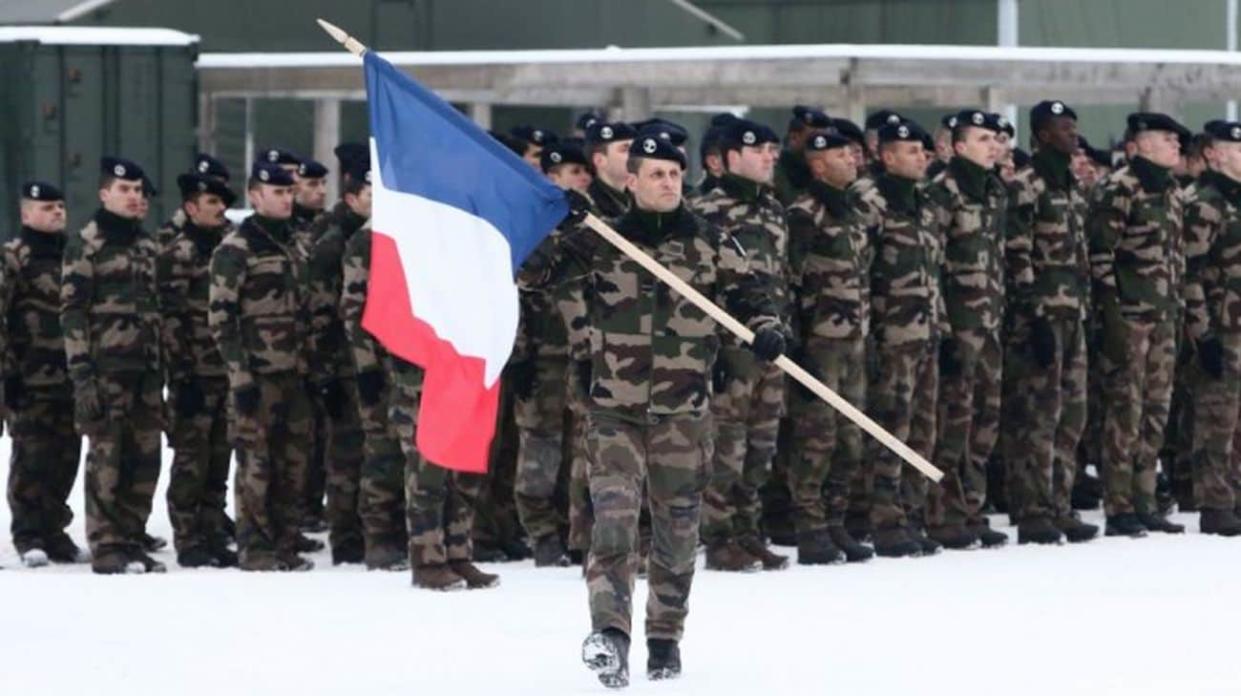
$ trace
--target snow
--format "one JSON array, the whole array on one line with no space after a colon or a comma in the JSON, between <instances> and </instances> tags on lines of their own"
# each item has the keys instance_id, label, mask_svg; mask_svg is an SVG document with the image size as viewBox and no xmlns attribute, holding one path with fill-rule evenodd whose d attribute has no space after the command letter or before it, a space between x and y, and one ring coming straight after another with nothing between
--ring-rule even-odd
<instances>
[{"instance_id":1,"label":"snow","mask_svg":"<svg viewBox=\"0 0 1241 696\"><path fill-rule=\"evenodd\" d=\"M676 682L648 683L644 677L645 648L639 627L631 657L632 695L828 694L903 694L965 696L978 694L1203 695L1237 693L1241 670L1235 650L1241 594L1241 541L1196 535L1196 515L1180 515L1192 533L1179 538L1101 539L1087 545L947 553L928 558L734 576L702 571L696 577L683 651L686 673ZM0 694L359 694L546 695L607 693L580 662L580 645L588 630L585 589L578 568L535 570L530 563L487 565L504 578L499 590L439 594L411 589L408 573L367 572L359 567L332 568L326 552L313 555L318 567L310 573L244 574L235 570L180 570L171 550L154 554L170 566L167 575L94 577L85 566L24 569L6 533L0 543ZM171 538L163 498L170 452L165 452L165 470L148 530ZM71 498L77 514L70 533L84 541L81 479ZM0 473L7 479L8 437L0 443ZM0 528L8 528L8 506L0 506ZM646 589L639 581L637 627Z\"/></svg>"},{"instance_id":2,"label":"snow","mask_svg":"<svg viewBox=\"0 0 1241 696\"><path fill-rule=\"evenodd\" d=\"M56 26L0 26L0 43L23 41L32 41L48 45L118 45L141 46L188 46L199 42L199 36L169 29L147 28L77 27Z\"/></svg>"}]
</instances>

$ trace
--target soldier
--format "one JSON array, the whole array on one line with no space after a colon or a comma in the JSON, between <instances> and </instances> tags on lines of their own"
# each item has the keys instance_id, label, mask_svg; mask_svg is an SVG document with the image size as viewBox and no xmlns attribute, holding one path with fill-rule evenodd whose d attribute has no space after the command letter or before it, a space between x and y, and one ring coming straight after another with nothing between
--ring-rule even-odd
<instances>
[{"instance_id":1,"label":"soldier","mask_svg":"<svg viewBox=\"0 0 1241 696\"><path fill-rule=\"evenodd\" d=\"M92 571L103 574L165 572L165 565L146 555L145 525L150 512L160 465L160 434L163 419L162 382L156 276L157 242L138 222L142 197L143 170L128 160L105 156L101 161L100 208L85 227L67 240L63 261L60 317L69 374L73 387L75 428L90 439L86 473L87 531L93 557Z\"/></svg>"},{"instance_id":2,"label":"soldier","mask_svg":"<svg viewBox=\"0 0 1241 696\"><path fill-rule=\"evenodd\" d=\"M884 171L862 195L869 217L870 235L875 247L870 279L876 379L868 387L868 403L873 419L924 457L931 458L935 441L935 407L938 389L938 349L943 303L938 282L943 250L935 225L933 206L918 185L925 173L928 158L921 142L925 132L912 121L884 124L877 133L879 161ZM941 546L921 533L926 483L915 470L903 472L901 459L885 448L876 448L871 458L874 462L871 520L875 552L880 556L897 557L936 553Z\"/></svg>"},{"instance_id":3,"label":"soldier","mask_svg":"<svg viewBox=\"0 0 1241 696\"><path fill-rule=\"evenodd\" d=\"M583 659L604 685L615 688L627 686L633 591L638 560L638 521L644 478L654 527L649 576L650 591L647 610L648 679L674 679L681 671L679 648L693 575L700 503L711 456L710 374L719 341L715 324L706 314L644 272L637 264L584 229L569 239L576 263L588 273L591 320L590 409L587 440L591 492L596 518L587 571L592 629L583 646ZM682 205L683 153L654 135L635 140L630 150L628 187L636 205L617 222L617 230L707 295L717 297L757 330L753 351L764 360L774 360L785 348L775 305L746 271L745 258L734 242Z\"/></svg>"},{"instance_id":4,"label":"soldier","mask_svg":"<svg viewBox=\"0 0 1241 696\"><path fill-rule=\"evenodd\" d=\"M210 155L199 152L189 173L215 179L224 184L228 184L230 177L229 169L223 163ZM156 238L162 250L183 228L187 219L183 206L178 206L167 221L157 230Z\"/></svg>"},{"instance_id":5,"label":"soldier","mask_svg":"<svg viewBox=\"0 0 1241 696\"><path fill-rule=\"evenodd\" d=\"M1179 534L1185 527L1169 522L1155 507L1156 464L1168 414L1175 360L1176 320L1180 278L1183 274L1182 227L1182 192L1169 172L1179 159L1181 125L1165 114L1139 113L1129 115L1128 126L1133 135L1134 155L1127 166L1116 171L1095 189L1088 222L1091 271L1094 283L1094 301L1102 321L1101 360L1103 371L1104 409L1102 459L1105 489L1106 535L1139 537L1151 530Z\"/></svg>"},{"instance_id":6,"label":"soldier","mask_svg":"<svg viewBox=\"0 0 1241 696\"><path fill-rule=\"evenodd\" d=\"M511 128L509 135L524 147L520 154L525 161L537 170L540 166L540 158L543 148L559 140L558 136L550 131L527 125Z\"/></svg>"},{"instance_id":7,"label":"soldier","mask_svg":"<svg viewBox=\"0 0 1241 696\"><path fill-rule=\"evenodd\" d=\"M992 173L1001 149L997 144L1000 126L980 110L964 110L952 118L952 157L926 191L934 205L944 251L941 284L946 312L939 352L938 436L934 462L946 475L929 489L927 534L949 549L969 548L980 542L987 549L1005 544L1008 536L990 529L982 511L987 495L986 465L999 433L1002 348L1000 330L1003 313L1003 249L1006 196L1002 182Z\"/></svg>"},{"instance_id":8,"label":"soldier","mask_svg":"<svg viewBox=\"0 0 1241 696\"><path fill-rule=\"evenodd\" d=\"M789 209L791 283L794 287L796 324L800 333L801 353L799 363L851 403L864 406L866 385L866 337L869 331L869 296L868 279L871 253L864 222L847 190L858 174L847 138L835 134L815 133L807 141L805 157L813 179ZM862 464L862 434L859 428L809 391L797 387L789 397L794 439L800 450L793 454L788 471L788 487L793 497L799 564L868 561L874 551L858 542L843 528L851 481Z\"/></svg>"},{"instance_id":9,"label":"soldier","mask_svg":"<svg viewBox=\"0 0 1241 696\"><path fill-rule=\"evenodd\" d=\"M1077 145L1077 114L1061 101L1042 101L1030 111L1030 125L1038 145L1030 167L1018 172L1012 186L1005 241L1008 325L1004 370L1008 390L1005 396L1005 463L1009 468L1008 507L1018 524L1018 543L1054 544L1065 538L1076 543L1095 538L1098 527L1080 522L1071 508L1071 493L1076 472L1075 452L1085 424L1087 401L1087 362L1084 326L1089 300L1089 274L1084 223L1087 204L1070 168L1070 159Z\"/></svg>"},{"instance_id":10,"label":"soldier","mask_svg":"<svg viewBox=\"0 0 1241 696\"><path fill-rule=\"evenodd\" d=\"M784 411L784 373L775 366L755 361L753 354L738 339L726 339L714 372L715 399L711 402L716 431L712 478L704 497L702 536L707 546L707 569L730 571L777 570L787 567L788 558L770 551L760 529L761 505L758 491L769 477L776 448L779 421ZM730 235L745 249L750 273L768 289L784 318L790 310L788 287L788 233L783 206L776 199L771 184L778 137L770 128L739 118L729 128L722 141L727 170L718 187L694 202L693 210L713 226Z\"/></svg>"},{"instance_id":11,"label":"soldier","mask_svg":"<svg viewBox=\"0 0 1241 696\"><path fill-rule=\"evenodd\" d=\"M295 174L296 186L293 213L291 220L297 243L305 249L307 254L317 240L317 235L325 232L325 226L321 222L330 214L326 209L326 178L329 173L327 167L316 161L307 159L299 162Z\"/></svg>"},{"instance_id":12,"label":"soldier","mask_svg":"<svg viewBox=\"0 0 1241 696\"><path fill-rule=\"evenodd\" d=\"M1185 210L1186 278L1186 336L1192 342L1197 361L1187 367L1196 420L1193 430L1193 476L1202 533L1229 536L1241 536L1241 520L1237 514L1241 507L1241 457L1235 449L1239 413L1241 409L1241 319L1232 308L1238 303L1237 279L1241 277L1241 142L1241 122L1214 121L1207 124L1203 151L1211 166L1190 190Z\"/></svg>"},{"instance_id":13,"label":"soldier","mask_svg":"<svg viewBox=\"0 0 1241 696\"><path fill-rule=\"evenodd\" d=\"M74 516L67 503L78 471L81 441L74 429L71 385L66 372L63 334L59 320L59 310L66 218L63 194L51 184L36 181L24 184L21 190L21 231L3 247L3 266L0 270L0 316L3 322L4 405L13 441L7 489L14 545L24 565L35 568L49 563L82 563L90 560L90 553L78 547L65 531Z\"/></svg>"},{"instance_id":14,"label":"soldier","mask_svg":"<svg viewBox=\"0 0 1241 696\"><path fill-rule=\"evenodd\" d=\"M793 116L788 125L784 146L780 153L775 169L773 184L778 198L783 205L788 206L806 189L812 178L804 157L805 143L814 131L831 128L831 119L823 110L801 105L793 107Z\"/></svg>"},{"instance_id":15,"label":"soldier","mask_svg":"<svg viewBox=\"0 0 1241 696\"><path fill-rule=\"evenodd\" d=\"M724 173L723 151L721 145L721 139L728 125L737 119L735 115L725 112L712 117L710 125L701 138L699 149L700 159L703 170L703 177L696 189L690 201L708 193L717 186Z\"/></svg>"},{"instance_id":16,"label":"soldier","mask_svg":"<svg viewBox=\"0 0 1241 696\"><path fill-rule=\"evenodd\" d=\"M927 180L933 179L946 168L948 164L955 155L953 144L953 134L957 127L958 114L954 112L943 116L938 127L933 135L934 149L934 158L927 170Z\"/></svg>"},{"instance_id":17,"label":"soldier","mask_svg":"<svg viewBox=\"0 0 1241 696\"><path fill-rule=\"evenodd\" d=\"M599 122L588 130L586 138L587 152L596 174L587 193L603 218L619 217L628 209L629 199L624 187L627 175L626 168L629 147L636 135L636 130L622 122Z\"/></svg>"},{"instance_id":18,"label":"soldier","mask_svg":"<svg viewBox=\"0 0 1241 696\"><path fill-rule=\"evenodd\" d=\"M290 220L293 204L294 176L276 165L263 162L254 164L247 186L249 202L256 212L225 237L212 255L209 324L226 367L230 397L230 432L238 457L236 491L240 568L251 571L311 570L313 563L297 554L300 497L304 483L310 439L311 416L305 388L309 325L305 297L306 271L302 256L295 250Z\"/></svg>"},{"instance_id":19,"label":"soldier","mask_svg":"<svg viewBox=\"0 0 1241 696\"><path fill-rule=\"evenodd\" d=\"M237 566L237 555L228 548L232 536L225 515L228 476L232 451L227 436L227 403L228 389L225 368L208 325L209 265L212 253L231 226L223 214L236 198L232 191L218 179L193 172L177 177L182 196L181 215L184 223L161 249L157 262L166 375L172 400L166 431L174 453L166 501L173 528L178 564L184 567Z\"/></svg>"},{"instance_id":20,"label":"soldier","mask_svg":"<svg viewBox=\"0 0 1241 696\"><path fill-rule=\"evenodd\" d=\"M867 116L864 122L864 152L868 168L868 173L873 176L877 176L881 172L882 162L878 152L879 142L878 132L884 125L898 125L905 120L900 114L890 110L882 109Z\"/></svg>"}]
</instances>

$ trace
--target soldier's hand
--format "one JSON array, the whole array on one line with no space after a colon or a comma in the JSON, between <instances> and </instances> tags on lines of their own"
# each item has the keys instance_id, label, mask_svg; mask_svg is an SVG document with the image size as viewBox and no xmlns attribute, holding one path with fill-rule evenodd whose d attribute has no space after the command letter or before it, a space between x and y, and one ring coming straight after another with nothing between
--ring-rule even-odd
<instances>
[{"instance_id":1,"label":"soldier's hand","mask_svg":"<svg viewBox=\"0 0 1241 696\"><path fill-rule=\"evenodd\" d=\"M569 189L565 191L565 197L569 207L569 213L561 224L566 226L575 227L581 224L585 219L587 214L591 212L593 205L590 199L581 193L573 189Z\"/></svg>"},{"instance_id":2,"label":"soldier's hand","mask_svg":"<svg viewBox=\"0 0 1241 696\"><path fill-rule=\"evenodd\" d=\"M718 355L713 367L711 377L712 379L713 393L720 394L726 390L728 381L729 373L725 361Z\"/></svg>"},{"instance_id":3,"label":"soldier's hand","mask_svg":"<svg viewBox=\"0 0 1241 696\"><path fill-rule=\"evenodd\" d=\"M1049 368L1056 361L1057 343L1054 331L1049 321L1044 317L1035 317L1031 323L1029 340L1032 353L1037 364L1043 368Z\"/></svg>"},{"instance_id":4,"label":"soldier's hand","mask_svg":"<svg viewBox=\"0 0 1241 696\"><path fill-rule=\"evenodd\" d=\"M206 406L206 399L201 387L197 380L191 379L174 385L175 410L177 415L182 418L191 418L203 412Z\"/></svg>"},{"instance_id":5,"label":"soldier's hand","mask_svg":"<svg viewBox=\"0 0 1241 696\"><path fill-rule=\"evenodd\" d=\"M521 360L511 365L509 369L509 376L514 395L521 400L528 400L533 396L537 380L537 371L535 363L531 360Z\"/></svg>"},{"instance_id":6,"label":"soldier's hand","mask_svg":"<svg viewBox=\"0 0 1241 696\"><path fill-rule=\"evenodd\" d=\"M957 377L962 373L963 367L960 352L960 343L956 338L948 337L940 340L938 355L939 370L942 377Z\"/></svg>"},{"instance_id":7,"label":"soldier's hand","mask_svg":"<svg viewBox=\"0 0 1241 696\"><path fill-rule=\"evenodd\" d=\"M576 366L578 383L578 387L584 394L589 395L591 391L591 387L593 376L593 365L590 359L576 361Z\"/></svg>"},{"instance_id":8,"label":"soldier's hand","mask_svg":"<svg viewBox=\"0 0 1241 696\"><path fill-rule=\"evenodd\" d=\"M1197 354L1202 370L1215 379L1222 379L1224 368L1224 352L1222 343L1217 336L1212 335L1199 340L1197 344Z\"/></svg>"},{"instance_id":9,"label":"soldier's hand","mask_svg":"<svg viewBox=\"0 0 1241 696\"><path fill-rule=\"evenodd\" d=\"M74 394L74 418L76 428L81 435L96 436L104 431L106 424L106 414L96 384L93 380L87 380L75 385Z\"/></svg>"},{"instance_id":10,"label":"soldier's hand","mask_svg":"<svg viewBox=\"0 0 1241 696\"><path fill-rule=\"evenodd\" d=\"M1129 329L1119 308L1115 306L1105 306L1102 315L1102 336L1101 351L1114 365L1122 365L1129 361Z\"/></svg>"},{"instance_id":11,"label":"soldier's hand","mask_svg":"<svg viewBox=\"0 0 1241 696\"><path fill-rule=\"evenodd\" d=\"M373 407L379 404L381 400L386 381L383 371L376 369L369 369L357 374L357 381L360 401L365 405Z\"/></svg>"},{"instance_id":12,"label":"soldier's hand","mask_svg":"<svg viewBox=\"0 0 1241 696\"><path fill-rule=\"evenodd\" d=\"M237 415L249 418L254 417L257 413L260 400L260 392L257 384L250 384L243 387L233 390L234 405Z\"/></svg>"},{"instance_id":13,"label":"soldier's hand","mask_svg":"<svg viewBox=\"0 0 1241 696\"><path fill-rule=\"evenodd\" d=\"M345 398L344 391L340 382L338 379L333 379L318 386L317 391L325 412L328 416L334 420L338 420L342 417Z\"/></svg>"},{"instance_id":14,"label":"soldier's hand","mask_svg":"<svg viewBox=\"0 0 1241 696\"><path fill-rule=\"evenodd\" d=\"M786 348L786 340L784 335L780 330L773 328L764 328L755 333L754 339L750 346L751 351L763 362L773 362L782 355Z\"/></svg>"}]
</instances>

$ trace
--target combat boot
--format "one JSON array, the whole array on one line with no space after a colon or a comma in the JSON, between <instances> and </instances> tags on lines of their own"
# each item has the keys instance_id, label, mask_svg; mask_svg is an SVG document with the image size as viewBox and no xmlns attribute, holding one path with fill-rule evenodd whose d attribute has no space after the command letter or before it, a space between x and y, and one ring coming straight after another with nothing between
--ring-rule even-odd
<instances>
[{"instance_id":1,"label":"combat boot","mask_svg":"<svg viewBox=\"0 0 1241 696\"><path fill-rule=\"evenodd\" d=\"M163 538L144 533L140 539L140 543L143 549L148 553L158 551L166 548L168 544L167 540Z\"/></svg>"},{"instance_id":2,"label":"combat boot","mask_svg":"<svg viewBox=\"0 0 1241 696\"><path fill-rule=\"evenodd\" d=\"M498 587L501 579L498 575L484 572L469 561L462 560L448 562L451 571L465 580L468 589L486 589Z\"/></svg>"},{"instance_id":3,"label":"combat boot","mask_svg":"<svg viewBox=\"0 0 1241 696\"><path fill-rule=\"evenodd\" d=\"M395 571L404 571L410 569L407 550L393 545L383 544L374 546L366 551L365 564L368 570Z\"/></svg>"},{"instance_id":4,"label":"combat boot","mask_svg":"<svg viewBox=\"0 0 1241 696\"><path fill-rule=\"evenodd\" d=\"M1021 520L1018 525L1018 545L1032 544L1049 545L1062 543L1064 537L1060 529L1047 516L1032 516Z\"/></svg>"},{"instance_id":5,"label":"combat boot","mask_svg":"<svg viewBox=\"0 0 1241 696\"><path fill-rule=\"evenodd\" d=\"M218 567L223 568L233 568L239 565L239 555L226 546L218 546L210 550L215 559Z\"/></svg>"},{"instance_id":6,"label":"combat boot","mask_svg":"<svg viewBox=\"0 0 1241 696\"><path fill-rule=\"evenodd\" d=\"M20 558L23 565L28 568L37 568L49 565L49 555L41 548L36 547L26 550L20 554Z\"/></svg>"},{"instance_id":7,"label":"combat boot","mask_svg":"<svg viewBox=\"0 0 1241 696\"><path fill-rule=\"evenodd\" d=\"M250 572L275 572L285 570L286 566L274 553L252 553L242 552L239 557L239 566L240 570Z\"/></svg>"},{"instance_id":8,"label":"combat boot","mask_svg":"<svg viewBox=\"0 0 1241 696\"><path fill-rule=\"evenodd\" d=\"M1185 532L1185 526L1180 524L1174 523L1169 520L1162 513L1138 513L1137 516L1142 525L1150 531L1160 532L1170 534L1180 534Z\"/></svg>"},{"instance_id":9,"label":"combat boot","mask_svg":"<svg viewBox=\"0 0 1241 696\"><path fill-rule=\"evenodd\" d=\"M725 543L709 546L707 550L705 567L709 570L714 570L728 572L753 572L762 568L762 562L747 551L734 542L730 541Z\"/></svg>"},{"instance_id":10,"label":"combat boot","mask_svg":"<svg viewBox=\"0 0 1241 696\"><path fill-rule=\"evenodd\" d=\"M904 527L892 527L890 528L876 529L873 534L874 544L874 552L881 557L899 558L904 557L916 557L922 554L922 545L910 537Z\"/></svg>"},{"instance_id":11,"label":"combat boot","mask_svg":"<svg viewBox=\"0 0 1241 696\"><path fill-rule=\"evenodd\" d=\"M1054 523L1057 528L1062 532L1070 543L1080 543L1092 540L1097 537L1100 528L1096 525L1084 523L1074 515L1065 517L1057 518Z\"/></svg>"},{"instance_id":12,"label":"combat boot","mask_svg":"<svg viewBox=\"0 0 1241 696\"><path fill-rule=\"evenodd\" d=\"M315 566L314 562L296 553L279 554L279 559L281 566L278 570L289 572L307 572L313 570Z\"/></svg>"},{"instance_id":13,"label":"combat boot","mask_svg":"<svg viewBox=\"0 0 1241 696\"><path fill-rule=\"evenodd\" d=\"M1232 510L1204 509L1200 512L1200 533L1230 537L1241 535L1241 521Z\"/></svg>"},{"instance_id":14,"label":"combat boot","mask_svg":"<svg viewBox=\"0 0 1241 696\"><path fill-rule=\"evenodd\" d=\"M62 533L51 537L45 547L48 557L52 562L69 564L86 563L91 560L91 555L89 550L76 545L68 535Z\"/></svg>"},{"instance_id":15,"label":"combat boot","mask_svg":"<svg viewBox=\"0 0 1241 696\"><path fill-rule=\"evenodd\" d=\"M142 551L136 551L131 554L131 560L142 564L145 573L165 573L167 569L165 564L156 560Z\"/></svg>"},{"instance_id":16,"label":"combat boot","mask_svg":"<svg viewBox=\"0 0 1241 696\"><path fill-rule=\"evenodd\" d=\"M1135 513L1124 513L1106 517L1105 536L1127 536L1133 538L1139 538L1147 536L1147 529Z\"/></svg>"},{"instance_id":17,"label":"combat boot","mask_svg":"<svg viewBox=\"0 0 1241 696\"><path fill-rule=\"evenodd\" d=\"M869 514L864 512L861 513L849 512L845 516L844 527L852 538L859 542L864 542L869 539L874 531L869 518Z\"/></svg>"},{"instance_id":18,"label":"combat boot","mask_svg":"<svg viewBox=\"0 0 1241 696\"><path fill-rule=\"evenodd\" d=\"M991 549L1005 546L1009 540L1008 535L1004 533L991 528L989 522L985 517L980 520L967 525L967 529L978 538L983 549Z\"/></svg>"},{"instance_id":19,"label":"combat boot","mask_svg":"<svg viewBox=\"0 0 1241 696\"><path fill-rule=\"evenodd\" d=\"M566 567L571 564L558 534L553 533L542 537L536 540L533 552L535 568L554 567Z\"/></svg>"},{"instance_id":20,"label":"combat boot","mask_svg":"<svg viewBox=\"0 0 1241 696\"><path fill-rule=\"evenodd\" d=\"M466 580L458 575L444 563L434 565L418 566L413 569L412 578L413 586L424 589L439 591L452 591L461 590L466 587Z\"/></svg>"},{"instance_id":21,"label":"combat boot","mask_svg":"<svg viewBox=\"0 0 1241 696\"><path fill-rule=\"evenodd\" d=\"M630 638L619 629L610 628L597 632L591 633L585 640L582 647L582 660L595 673L601 684L608 688L616 689L628 687L629 681L628 658Z\"/></svg>"},{"instance_id":22,"label":"combat boot","mask_svg":"<svg viewBox=\"0 0 1241 696\"><path fill-rule=\"evenodd\" d=\"M341 544L331 550L332 561L333 565L352 564L359 564L364 562L365 558L365 550L362 541L350 541Z\"/></svg>"},{"instance_id":23,"label":"combat boot","mask_svg":"<svg viewBox=\"0 0 1241 696\"><path fill-rule=\"evenodd\" d=\"M217 561L214 555L206 549L202 547L193 547L177 553L177 562L179 566L186 568L213 567L217 565Z\"/></svg>"},{"instance_id":24,"label":"combat boot","mask_svg":"<svg viewBox=\"0 0 1241 696\"><path fill-rule=\"evenodd\" d=\"M963 525L954 524L941 526L928 527L927 536L932 540L950 550L968 550L974 548L978 543L978 539Z\"/></svg>"},{"instance_id":25,"label":"combat boot","mask_svg":"<svg viewBox=\"0 0 1241 696\"><path fill-rule=\"evenodd\" d=\"M91 563L92 572L98 574L144 574L146 569L143 563L130 557L127 553L120 551L110 551L101 554L94 558Z\"/></svg>"},{"instance_id":26,"label":"combat boot","mask_svg":"<svg viewBox=\"0 0 1241 696\"><path fill-rule=\"evenodd\" d=\"M1071 507L1076 510L1093 510L1098 508L1103 498L1103 489L1101 481L1097 478L1084 473L1080 471L1071 491Z\"/></svg>"},{"instance_id":27,"label":"combat boot","mask_svg":"<svg viewBox=\"0 0 1241 696\"><path fill-rule=\"evenodd\" d=\"M521 561L532 557L533 552L524 538L513 538L502 543L501 546L502 551L509 561Z\"/></svg>"},{"instance_id":28,"label":"combat boot","mask_svg":"<svg viewBox=\"0 0 1241 696\"><path fill-rule=\"evenodd\" d=\"M844 562L845 556L832 542L830 535L826 529L797 533L797 562L801 565L823 565Z\"/></svg>"},{"instance_id":29,"label":"combat boot","mask_svg":"<svg viewBox=\"0 0 1241 696\"><path fill-rule=\"evenodd\" d=\"M761 541L752 537L739 541L740 546L751 555L760 560L763 570L773 571L786 569L789 565L789 556L774 553Z\"/></svg>"},{"instance_id":30,"label":"combat boot","mask_svg":"<svg viewBox=\"0 0 1241 696\"><path fill-rule=\"evenodd\" d=\"M654 681L674 679L681 675L681 663L679 647L676 641L668 639L647 639L648 653L647 675L649 680Z\"/></svg>"},{"instance_id":31,"label":"combat boot","mask_svg":"<svg viewBox=\"0 0 1241 696\"><path fill-rule=\"evenodd\" d=\"M912 525L906 528L908 537L921 546L921 556L929 556L937 554L943 549L942 545L938 542L930 538L923 532L921 528Z\"/></svg>"},{"instance_id":32,"label":"combat boot","mask_svg":"<svg viewBox=\"0 0 1241 696\"><path fill-rule=\"evenodd\" d=\"M311 553L321 551L326 547L323 541L311 538L303 534L299 533L297 537L295 549L298 553Z\"/></svg>"},{"instance_id":33,"label":"combat boot","mask_svg":"<svg viewBox=\"0 0 1241 696\"><path fill-rule=\"evenodd\" d=\"M834 526L827 529L834 545L844 553L848 563L869 561L874 555L873 549L855 540L846 528L842 526Z\"/></svg>"},{"instance_id":34,"label":"combat boot","mask_svg":"<svg viewBox=\"0 0 1241 696\"><path fill-rule=\"evenodd\" d=\"M1157 510L1160 515L1167 515L1172 511L1176 502L1173 491L1172 483L1167 474L1161 471L1156 476L1156 480L1155 501ZM1159 531L1149 525L1145 525L1153 531Z\"/></svg>"}]
</instances>

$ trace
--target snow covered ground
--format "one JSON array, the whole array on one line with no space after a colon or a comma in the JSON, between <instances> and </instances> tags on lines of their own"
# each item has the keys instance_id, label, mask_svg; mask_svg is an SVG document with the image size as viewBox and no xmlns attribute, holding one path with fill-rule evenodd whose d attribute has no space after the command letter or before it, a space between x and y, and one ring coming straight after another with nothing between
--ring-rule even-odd
<instances>
[{"instance_id":1,"label":"snow covered ground","mask_svg":"<svg viewBox=\"0 0 1241 696\"><path fill-rule=\"evenodd\" d=\"M683 651L685 675L677 682L649 683L644 679L645 645L639 632L632 655L633 694L903 694L963 696L986 694L1194 695L1241 693L1241 660L1236 649L1241 612L1241 542L1191 534L1179 538L1103 539L1087 545L952 553L919 560L876 560L867 564L738 576L698 573ZM181 571L170 551L157 554L171 567L168 575L98 577L83 566L22 570L7 534L8 505L0 507L0 694L431 694L443 696L597 694L605 691L579 662L579 646L588 629L585 589L577 568L536 571L529 563L489 566L504 577L499 590L437 594L410 589L408 575L331 567L325 552L314 557L319 567L311 573L260 575L221 570ZM171 537L161 489L149 531ZM83 542L81 482L72 499L78 512L71 534ZM0 472L7 480L8 438L0 444ZM640 582L638 627L646 590ZM1196 532L1196 516L1180 516Z\"/></svg>"}]
</instances>

